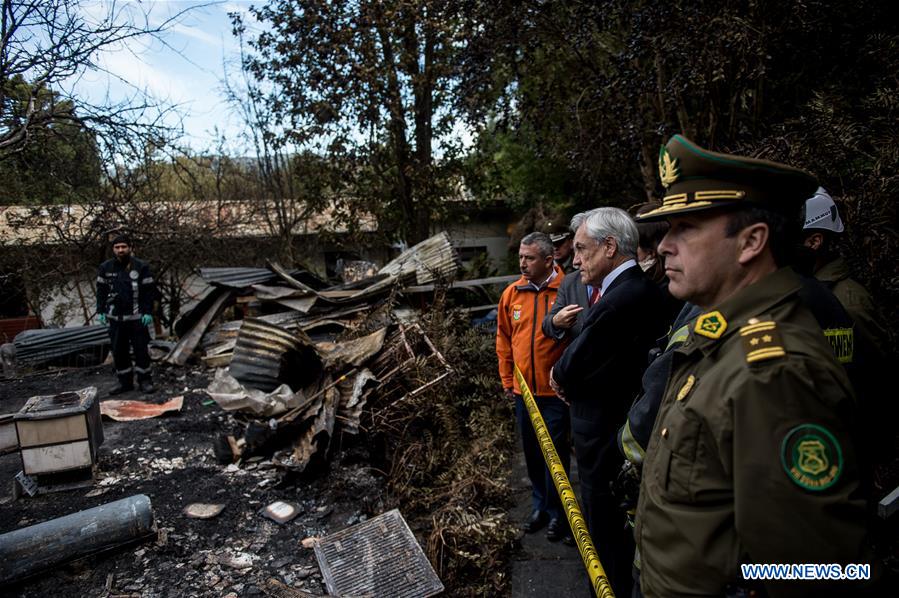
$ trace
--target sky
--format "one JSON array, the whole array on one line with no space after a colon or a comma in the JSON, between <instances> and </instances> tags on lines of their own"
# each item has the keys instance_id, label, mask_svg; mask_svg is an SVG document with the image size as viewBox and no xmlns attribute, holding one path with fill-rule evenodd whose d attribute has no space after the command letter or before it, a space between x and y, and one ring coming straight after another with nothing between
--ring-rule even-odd
<instances>
[{"instance_id":1,"label":"sky","mask_svg":"<svg viewBox=\"0 0 899 598\"><path fill-rule=\"evenodd\" d=\"M188 11L157 39L145 38L101 53L96 59L102 71L87 72L71 83L73 92L100 104L108 97L112 100L121 100L134 95L135 89L147 90L152 97L177 106L182 114L185 133L183 141L197 152L213 147L216 127L230 140L229 147L234 150L242 149L239 140L243 128L238 117L232 113L224 99L222 88L226 64L232 73L236 73L239 57L239 44L231 32L230 12L246 13L252 2L234 1L157 0L149 2L119 2L119 10L146 12L151 25L158 25L182 11ZM96 17L105 12L110 2L89 3L83 10Z\"/></svg>"},{"instance_id":2,"label":"sky","mask_svg":"<svg viewBox=\"0 0 899 598\"><path fill-rule=\"evenodd\" d=\"M226 151L232 155L253 155L255 151L245 137L245 127L226 102L223 87L226 69L235 80L239 72L239 42L232 32L230 13L242 13L247 29L246 38L253 39L262 29L249 13L250 6L263 4L266 0L87 0L81 7L86 19L101 20L113 6L120 14L120 19L140 20L145 14L151 26L158 26L178 15L176 22L156 38L144 37L101 52L95 59L101 69L81 74L69 82L69 92L94 104L102 104L107 101L117 102L133 96L136 89L146 90L153 98L177 106L185 133L181 143L196 152L215 151L216 131L227 138ZM469 148L472 144L472 133L460 119L449 136ZM442 151L438 144L434 149L438 156Z\"/></svg>"}]
</instances>

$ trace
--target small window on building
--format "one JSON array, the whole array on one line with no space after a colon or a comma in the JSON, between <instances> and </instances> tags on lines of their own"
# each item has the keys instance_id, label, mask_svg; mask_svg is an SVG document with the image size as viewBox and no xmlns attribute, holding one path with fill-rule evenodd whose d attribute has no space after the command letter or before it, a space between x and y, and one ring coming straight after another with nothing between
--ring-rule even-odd
<instances>
[{"instance_id":1,"label":"small window on building","mask_svg":"<svg viewBox=\"0 0 899 598\"><path fill-rule=\"evenodd\" d=\"M0 318L11 318L27 316L29 312L25 291L24 282L18 274L6 272L0 272Z\"/></svg>"}]
</instances>

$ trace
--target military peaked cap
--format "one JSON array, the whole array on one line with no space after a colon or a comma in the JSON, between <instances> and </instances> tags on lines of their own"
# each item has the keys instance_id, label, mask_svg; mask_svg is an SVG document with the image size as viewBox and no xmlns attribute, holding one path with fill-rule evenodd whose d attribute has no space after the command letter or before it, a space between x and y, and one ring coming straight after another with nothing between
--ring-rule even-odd
<instances>
[{"instance_id":1,"label":"military peaked cap","mask_svg":"<svg viewBox=\"0 0 899 598\"><path fill-rule=\"evenodd\" d=\"M639 221L657 220L673 215L739 205L757 205L781 212L797 212L805 200L815 193L818 183L815 177L802 170L774 162L713 152L703 149L681 135L675 135L659 151L659 174L666 191L661 207L635 217Z\"/></svg>"},{"instance_id":2,"label":"military peaked cap","mask_svg":"<svg viewBox=\"0 0 899 598\"><path fill-rule=\"evenodd\" d=\"M571 231L566 223L558 219L546 221L540 229L540 231L549 235L552 242L557 243L563 241L571 235Z\"/></svg>"}]
</instances>

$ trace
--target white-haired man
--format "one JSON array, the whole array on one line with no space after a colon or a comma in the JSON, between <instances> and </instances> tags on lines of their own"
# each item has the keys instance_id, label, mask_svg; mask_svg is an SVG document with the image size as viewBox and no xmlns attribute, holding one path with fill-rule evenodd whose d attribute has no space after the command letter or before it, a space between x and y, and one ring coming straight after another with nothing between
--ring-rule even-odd
<instances>
[{"instance_id":1,"label":"white-haired man","mask_svg":"<svg viewBox=\"0 0 899 598\"><path fill-rule=\"evenodd\" d=\"M575 265L580 268L582 282L598 288L598 300L589 308L581 333L566 350L551 372L551 383L560 395L570 402L572 433L579 471L582 505L590 533L616 595L629 595L632 581L630 569L633 541L622 513L608 488L623 463L616 445L617 429L625 419L631 402L639 391L641 376L646 367L648 351L666 330L664 299L657 285L647 278L635 261L638 233L632 218L624 211L617 208L604 207L590 211L575 233Z\"/></svg>"}]
</instances>

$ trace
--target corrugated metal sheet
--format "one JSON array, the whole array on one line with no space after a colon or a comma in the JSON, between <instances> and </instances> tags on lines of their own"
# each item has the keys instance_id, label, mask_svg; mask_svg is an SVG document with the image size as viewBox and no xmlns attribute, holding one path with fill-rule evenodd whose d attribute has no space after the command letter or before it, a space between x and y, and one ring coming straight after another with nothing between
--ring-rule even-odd
<instances>
[{"instance_id":1,"label":"corrugated metal sheet","mask_svg":"<svg viewBox=\"0 0 899 598\"><path fill-rule=\"evenodd\" d=\"M315 543L314 551L329 594L336 596L361 596L406 598L435 596L444 590L443 585L399 511L394 509L377 517L324 537Z\"/></svg>"},{"instance_id":2,"label":"corrugated metal sheet","mask_svg":"<svg viewBox=\"0 0 899 598\"><path fill-rule=\"evenodd\" d=\"M87 349L106 345L110 343L108 328L101 325L86 326L56 329L45 329L27 330L17 335L14 341L17 361L23 364L38 364L59 357Z\"/></svg>"},{"instance_id":3,"label":"corrugated metal sheet","mask_svg":"<svg viewBox=\"0 0 899 598\"><path fill-rule=\"evenodd\" d=\"M267 264L270 269L291 286L297 289L309 291L321 290L328 287L328 283L312 273L304 270L296 271L289 271L277 262L271 260L267 260Z\"/></svg>"},{"instance_id":4,"label":"corrugated metal sheet","mask_svg":"<svg viewBox=\"0 0 899 598\"><path fill-rule=\"evenodd\" d=\"M308 384L319 377L322 365L321 361L311 343L302 333L296 334L285 329L256 318L249 318L244 320L239 332L228 372L244 386L270 392L283 383L295 390Z\"/></svg>"},{"instance_id":5,"label":"corrugated metal sheet","mask_svg":"<svg viewBox=\"0 0 899 598\"><path fill-rule=\"evenodd\" d=\"M230 267L226 268L200 268L199 274L207 283L215 285L238 289L248 288L253 285L270 282L278 278L276 274L269 270L264 268L255 268Z\"/></svg>"},{"instance_id":6,"label":"corrugated metal sheet","mask_svg":"<svg viewBox=\"0 0 899 598\"><path fill-rule=\"evenodd\" d=\"M177 365L184 365L191 356L203 337L210 324L221 311L226 303L233 295L233 291L228 289L216 289L216 293L212 293L202 301L200 306L205 308L205 312L192 324L188 332L183 334L176 345L165 358L165 362Z\"/></svg>"},{"instance_id":7,"label":"corrugated metal sheet","mask_svg":"<svg viewBox=\"0 0 899 598\"><path fill-rule=\"evenodd\" d=\"M439 278L454 279L461 264L449 238L446 232L442 232L421 242L404 252L381 269L378 274L391 274L399 277L414 274L419 285L427 284Z\"/></svg>"},{"instance_id":8,"label":"corrugated metal sheet","mask_svg":"<svg viewBox=\"0 0 899 598\"><path fill-rule=\"evenodd\" d=\"M314 275L304 270L295 270L289 271L276 263L270 262L270 268L226 267L205 267L199 269L199 274L207 283L215 285L238 289L248 288L256 284L267 284L282 278L296 288L311 291L326 285Z\"/></svg>"}]
</instances>

